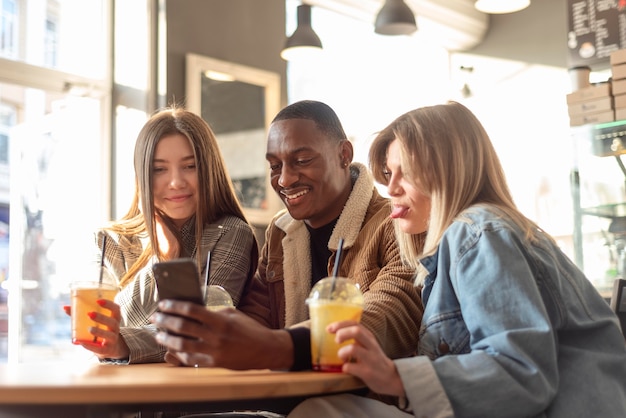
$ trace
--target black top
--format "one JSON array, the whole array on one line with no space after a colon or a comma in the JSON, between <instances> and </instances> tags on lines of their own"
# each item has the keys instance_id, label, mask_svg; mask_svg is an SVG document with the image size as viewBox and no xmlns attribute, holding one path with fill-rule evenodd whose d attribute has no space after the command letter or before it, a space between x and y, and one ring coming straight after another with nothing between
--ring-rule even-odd
<instances>
[{"instance_id":1,"label":"black top","mask_svg":"<svg viewBox=\"0 0 626 418\"><path fill-rule=\"evenodd\" d=\"M311 258L312 266L312 278L311 287L320 280L329 275L328 268L328 263L332 252L328 248L328 243L331 235L337 222L338 218L336 218L328 224L318 228L312 228L306 224L310 237Z\"/></svg>"}]
</instances>

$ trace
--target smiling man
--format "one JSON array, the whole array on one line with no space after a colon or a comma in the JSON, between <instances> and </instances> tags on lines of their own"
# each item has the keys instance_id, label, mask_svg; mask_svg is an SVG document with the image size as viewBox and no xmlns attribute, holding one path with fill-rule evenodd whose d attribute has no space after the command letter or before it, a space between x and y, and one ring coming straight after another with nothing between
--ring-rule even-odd
<instances>
[{"instance_id":1,"label":"smiling man","mask_svg":"<svg viewBox=\"0 0 626 418\"><path fill-rule=\"evenodd\" d=\"M402 265L390 217L390 206L388 200L379 195L365 166L358 163L352 163L353 149L335 112L325 103L307 100L291 104L277 114L269 128L266 158L270 167L271 184L287 208L275 217L266 231L266 241L253 287L247 291L240 309L270 328L291 327L309 319L305 300L314 284L332 272L339 239L344 238L343 254L338 274L354 280L365 294L366 304L362 322L372 329L388 354L395 357L406 355L416 348L416 341L407 335L408 330L416 329L421 313L420 299L412 284L413 272ZM296 336L303 331L292 327L290 331L298 352L308 352L308 339Z\"/></svg>"},{"instance_id":2,"label":"smiling man","mask_svg":"<svg viewBox=\"0 0 626 418\"><path fill-rule=\"evenodd\" d=\"M300 101L287 106L276 115L269 128L266 157L269 164L272 186L285 204L285 209L276 215L266 230L264 244L255 278L245 291L237 310L211 312L188 303L168 301L160 305L161 312L153 318L158 327L191 336L196 339L179 338L161 331L157 339L171 350L166 359L173 363L196 364L241 369L267 368L299 370L311 367L309 329L303 325L309 318L305 301L314 283L331 274L339 241L343 238L344 244L338 274L354 281L364 293L365 305L361 322L374 333L386 354L392 358L405 357L415 352L422 309L420 296L413 284L414 271L403 265L394 233L389 200L380 196L366 167L358 163L352 163L353 149L335 112L326 104L315 101ZM197 322L181 320L181 316L192 318Z\"/></svg>"}]
</instances>

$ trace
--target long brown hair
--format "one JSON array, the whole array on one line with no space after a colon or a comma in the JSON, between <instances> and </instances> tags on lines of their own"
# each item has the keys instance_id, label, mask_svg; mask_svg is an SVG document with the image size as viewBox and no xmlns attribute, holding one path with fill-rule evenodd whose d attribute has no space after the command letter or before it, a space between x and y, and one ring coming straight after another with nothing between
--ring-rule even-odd
<instances>
[{"instance_id":1,"label":"long brown hair","mask_svg":"<svg viewBox=\"0 0 626 418\"><path fill-rule=\"evenodd\" d=\"M135 193L129 210L120 220L113 222L106 228L121 235L145 236L149 237L149 242L138 259L120 280L120 286L126 285L155 254L159 260L163 260L163 255L159 253L158 237L155 231L157 210L154 205L152 181L154 153L160 138L175 134L180 134L186 137L193 149L198 179L198 196L195 217L195 230L196 246L199 247L204 225L215 221L227 214L236 216L247 222L226 167L215 136L209 125L199 116L182 108L172 106L158 111L150 117L139 133L136 141L134 153ZM159 211L159 216L164 220L168 228L180 239L178 231L171 219Z\"/></svg>"}]
</instances>

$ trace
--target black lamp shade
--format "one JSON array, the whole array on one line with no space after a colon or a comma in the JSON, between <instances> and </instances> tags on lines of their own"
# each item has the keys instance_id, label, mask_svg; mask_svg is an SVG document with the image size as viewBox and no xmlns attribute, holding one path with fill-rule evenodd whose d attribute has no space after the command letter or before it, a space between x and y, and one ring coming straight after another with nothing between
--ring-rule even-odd
<instances>
[{"instance_id":1,"label":"black lamp shade","mask_svg":"<svg viewBox=\"0 0 626 418\"><path fill-rule=\"evenodd\" d=\"M375 22L375 32L379 34L388 35L407 35L415 32L417 28L415 17L413 12L403 0L386 0L385 3L377 15Z\"/></svg>"},{"instance_id":2,"label":"black lamp shade","mask_svg":"<svg viewBox=\"0 0 626 418\"><path fill-rule=\"evenodd\" d=\"M297 27L291 36L287 38L284 49L281 53L281 58L288 60L293 59L293 55L299 53L295 50L303 49L304 50L322 50L322 44L320 39L311 26L311 6L307 5L301 5L297 7Z\"/></svg>"}]
</instances>

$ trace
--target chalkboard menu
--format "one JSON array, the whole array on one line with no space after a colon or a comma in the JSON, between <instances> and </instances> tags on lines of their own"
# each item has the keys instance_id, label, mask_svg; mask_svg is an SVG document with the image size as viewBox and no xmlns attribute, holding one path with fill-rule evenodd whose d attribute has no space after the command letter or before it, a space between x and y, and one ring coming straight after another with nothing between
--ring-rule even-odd
<instances>
[{"instance_id":1,"label":"chalkboard menu","mask_svg":"<svg viewBox=\"0 0 626 418\"><path fill-rule=\"evenodd\" d=\"M568 10L567 9L568 23L567 45L569 53L568 60L569 67L588 66L595 70L605 69L610 67L609 61L610 55L613 51L626 48L626 0L567 0Z\"/></svg>"}]
</instances>

